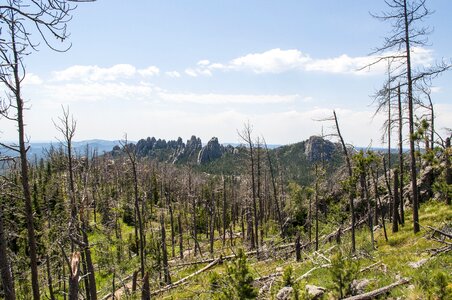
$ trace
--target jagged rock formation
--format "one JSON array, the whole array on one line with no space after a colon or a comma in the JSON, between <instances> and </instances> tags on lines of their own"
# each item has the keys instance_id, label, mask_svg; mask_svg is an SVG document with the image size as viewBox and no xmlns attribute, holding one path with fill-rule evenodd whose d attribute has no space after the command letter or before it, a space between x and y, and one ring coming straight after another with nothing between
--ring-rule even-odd
<instances>
[{"instance_id":1,"label":"jagged rock formation","mask_svg":"<svg viewBox=\"0 0 452 300\"><path fill-rule=\"evenodd\" d=\"M198 164L203 164L208 163L217 159L221 158L221 157L225 151L225 150L224 146L220 145L217 137L212 137L210 141L208 142L206 146L203 147L199 153L198 158L197 160Z\"/></svg>"},{"instance_id":2,"label":"jagged rock formation","mask_svg":"<svg viewBox=\"0 0 452 300\"><path fill-rule=\"evenodd\" d=\"M305 154L308 161L313 162L320 161L323 159L327 161L331 159L336 148L335 144L319 136L311 136L305 143Z\"/></svg>"},{"instance_id":3,"label":"jagged rock formation","mask_svg":"<svg viewBox=\"0 0 452 300\"><path fill-rule=\"evenodd\" d=\"M201 139L193 135L187 142L186 144L181 144L176 150L172 156L170 160L173 164L186 162L189 161L194 161L194 159L198 157L198 153L202 148L202 144Z\"/></svg>"}]
</instances>

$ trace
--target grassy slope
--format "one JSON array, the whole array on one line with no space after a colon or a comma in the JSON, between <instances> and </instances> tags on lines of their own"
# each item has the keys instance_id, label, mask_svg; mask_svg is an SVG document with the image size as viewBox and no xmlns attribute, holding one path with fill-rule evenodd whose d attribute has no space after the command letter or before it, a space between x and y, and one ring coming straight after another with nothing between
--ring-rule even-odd
<instances>
[{"instance_id":1,"label":"grassy slope","mask_svg":"<svg viewBox=\"0 0 452 300\"><path fill-rule=\"evenodd\" d=\"M407 285L393 289L390 296L412 299L427 299L422 285L431 280L432 274L438 271L448 274L450 283L451 277L450 270L452 270L452 255L448 254L440 254L416 270L407 264L429 257L427 249L438 248L441 244L428 238L430 232L426 227L427 225L439 228L452 223L452 208L438 202L430 202L422 205L420 212L420 218L422 229L420 233L413 235L410 211L407 211L405 226L401 227L398 233L393 234L388 227L389 242L385 241L382 228L375 232L377 249L373 251L369 240L368 228L361 229L357 234L358 250L358 262L361 268L365 267L379 261L384 264L359 274L357 278L366 278L372 281L366 289L368 291L381 287L396 281L400 277L409 277L413 286ZM296 262L292 255L286 259L282 258L257 262L254 258L250 258L250 268L255 278L273 273L290 264L294 270L294 278L297 278L315 266L327 263L325 259L312 253L304 253L305 260L301 262ZM225 266L217 266L211 271L206 272L191 280L189 284L175 289L158 297L168 299L182 299L192 298L209 299L213 296L209 293L209 274L214 271L221 274L225 272ZM312 272L305 282L325 287L330 291L334 288L328 268L321 268ZM279 277L272 286L271 294L267 296L273 299L281 285L281 278ZM329 251L334 244L325 244L320 252L324 251L326 257L332 253ZM200 265L183 270L184 275L190 274L205 265ZM346 236L343 240L343 249L350 243Z\"/></svg>"}]
</instances>

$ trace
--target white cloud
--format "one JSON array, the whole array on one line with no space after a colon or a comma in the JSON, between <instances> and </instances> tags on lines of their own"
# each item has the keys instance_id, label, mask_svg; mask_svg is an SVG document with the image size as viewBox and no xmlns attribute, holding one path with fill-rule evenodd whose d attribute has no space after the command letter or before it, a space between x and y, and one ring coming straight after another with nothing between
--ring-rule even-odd
<instances>
[{"instance_id":1,"label":"white cloud","mask_svg":"<svg viewBox=\"0 0 452 300\"><path fill-rule=\"evenodd\" d=\"M173 78L177 78L181 77L181 74L177 71L169 71L164 73L169 77Z\"/></svg>"},{"instance_id":2,"label":"white cloud","mask_svg":"<svg viewBox=\"0 0 452 300\"><path fill-rule=\"evenodd\" d=\"M92 66L90 65L86 66L78 65L72 66L62 71L54 72L54 79L57 81L73 81L78 80L87 82L88 81L112 81L124 78L129 78L135 75L137 71L135 67L129 64L118 64L108 68L102 68L98 66Z\"/></svg>"},{"instance_id":3,"label":"white cloud","mask_svg":"<svg viewBox=\"0 0 452 300\"><path fill-rule=\"evenodd\" d=\"M199 67L197 68L189 68L185 70L185 73L190 76L193 77L197 77L201 75L206 76L212 76L212 72L208 66L209 65L199 65Z\"/></svg>"},{"instance_id":4,"label":"white cloud","mask_svg":"<svg viewBox=\"0 0 452 300\"><path fill-rule=\"evenodd\" d=\"M185 70L185 73L190 76L193 77L197 77L198 75L196 71L196 70L189 68Z\"/></svg>"},{"instance_id":5,"label":"white cloud","mask_svg":"<svg viewBox=\"0 0 452 300\"><path fill-rule=\"evenodd\" d=\"M159 68L155 66L150 66L147 68L138 70L138 73L143 76L154 76L159 74L160 72Z\"/></svg>"},{"instance_id":6,"label":"white cloud","mask_svg":"<svg viewBox=\"0 0 452 300\"><path fill-rule=\"evenodd\" d=\"M369 68L362 68L376 61L382 57L389 55L401 55L395 52L389 52L378 55L352 57L346 54L331 58L320 59L311 57L311 56L296 49L283 50L279 48L275 48L261 53L253 53L233 59L226 64L218 63L212 63L207 60L202 60L197 63L197 67L187 69L186 73L191 76L206 75L212 75L211 71L218 70L251 71L258 74L265 73L280 73L293 70L304 71L311 71L341 74L352 74L356 75L382 73L387 69L387 62L383 60ZM424 66L429 66L433 60L433 53L431 50L419 47L412 47L412 59L413 65Z\"/></svg>"},{"instance_id":7,"label":"white cloud","mask_svg":"<svg viewBox=\"0 0 452 300\"><path fill-rule=\"evenodd\" d=\"M242 94L220 94L210 93L206 94L186 93L177 93L161 92L157 94L162 100L171 102L180 103L210 104L269 104L290 103L295 101L300 97L297 95L264 95Z\"/></svg>"},{"instance_id":8,"label":"white cloud","mask_svg":"<svg viewBox=\"0 0 452 300\"><path fill-rule=\"evenodd\" d=\"M294 69L302 68L304 65L312 59L298 50L282 50L278 48L261 53L255 53L246 55L232 60L226 67L230 69L249 69L257 73L278 73Z\"/></svg>"},{"instance_id":9,"label":"white cloud","mask_svg":"<svg viewBox=\"0 0 452 300\"><path fill-rule=\"evenodd\" d=\"M142 69L138 69L134 66L129 64L117 64L110 67L105 68L94 65L75 65L61 71L57 71L53 73L53 77L54 81L71 81L94 82L114 81L124 79L129 79L138 74L144 77L154 76L159 75L160 71L158 67L152 66Z\"/></svg>"},{"instance_id":10,"label":"white cloud","mask_svg":"<svg viewBox=\"0 0 452 300\"><path fill-rule=\"evenodd\" d=\"M43 88L43 93L48 93L47 98L52 101L59 102L83 102L102 101L115 99L132 100L144 100L151 96L152 90L151 86L140 84L136 84L114 83L110 82L104 83L94 82L92 83L72 83L56 85L48 85Z\"/></svg>"},{"instance_id":11,"label":"white cloud","mask_svg":"<svg viewBox=\"0 0 452 300\"><path fill-rule=\"evenodd\" d=\"M39 76L32 73L27 73L23 81L22 82L23 85L39 85L43 83L43 81Z\"/></svg>"}]
</instances>

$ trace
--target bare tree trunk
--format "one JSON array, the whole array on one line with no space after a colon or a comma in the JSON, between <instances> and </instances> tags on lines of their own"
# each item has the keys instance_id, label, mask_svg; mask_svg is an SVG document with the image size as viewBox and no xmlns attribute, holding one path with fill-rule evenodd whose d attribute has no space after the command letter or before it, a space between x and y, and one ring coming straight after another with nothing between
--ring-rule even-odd
<instances>
[{"instance_id":1,"label":"bare tree trunk","mask_svg":"<svg viewBox=\"0 0 452 300\"><path fill-rule=\"evenodd\" d=\"M184 257L183 250L183 237L182 222L181 213L179 213L178 216L178 220L179 238L179 244L180 258L182 261Z\"/></svg>"},{"instance_id":2,"label":"bare tree trunk","mask_svg":"<svg viewBox=\"0 0 452 300\"><path fill-rule=\"evenodd\" d=\"M75 252L72 254L71 261L71 266L69 284L69 300L78 300L79 286L79 270L80 256L80 252Z\"/></svg>"},{"instance_id":3,"label":"bare tree trunk","mask_svg":"<svg viewBox=\"0 0 452 300\"><path fill-rule=\"evenodd\" d=\"M261 152L261 146L259 136L257 139L256 159L257 161L257 196L259 204L259 214L260 236L260 244L263 245L264 232L263 231L264 226L263 222L264 212L263 213L264 208L262 196L261 185L261 158L260 160Z\"/></svg>"},{"instance_id":4,"label":"bare tree trunk","mask_svg":"<svg viewBox=\"0 0 452 300\"><path fill-rule=\"evenodd\" d=\"M172 255L172 257L175 257L175 235L174 220L173 209L172 204L170 198L169 200L169 206L170 218L171 236Z\"/></svg>"},{"instance_id":5,"label":"bare tree trunk","mask_svg":"<svg viewBox=\"0 0 452 300\"><path fill-rule=\"evenodd\" d=\"M389 203L389 219L391 222L392 218L393 214L394 214L392 210L393 209L394 197L389 183L390 179L389 180L390 173L391 172L387 170L386 160L383 156L383 163L385 183L387 188L388 193L390 202ZM389 177L388 175L389 173Z\"/></svg>"},{"instance_id":6,"label":"bare tree trunk","mask_svg":"<svg viewBox=\"0 0 452 300\"><path fill-rule=\"evenodd\" d=\"M123 147L128 157L131 164L132 169L134 194L134 205L137 219L139 234L139 252L140 256L141 276L143 279L145 270L144 243L144 238L143 227L142 216L140 212L139 198L138 185L138 178L136 165L136 161L137 157L134 149L130 149L130 145L127 141L127 136L126 138Z\"/></svg>"},{"instance_id":7,"label":"bare tree trunk","mask_svg":"<svg viewBox=\"0 0 452 300\"><path fill-rule=\"evenodd\" d=\"M252 130L249 124L246 124L242 134L239 133L240 137L248 144L250 153L250 173L251 177L252 197L253 210L254 222L254 227L255 231L251 237L251 245L252 249L259 248L259 241L258 237L259 233L259 225L257 207L257 202L255 174L255 170L254 151L255 151L253 143L251 136L251 132Z\"/></svg>"},{"instance_id":8,"label":"bare tree trunk","mask_svg":"<svg viewBox=\"0 0 452 300\"><path fill-rule=\"evenodd\" d=\"M354 203L353 201L354 193L352 188L349 192L349 199L351 218L351 228L352 240L352 250L353 254L356 250L355 231L355 222ZM342 136L340 130L337 118L335 111L333 111L337 132L341 142L347 166L349 178L353 177L352 176L352 169L350 160L346 146Z\"/></svg>"},{"instance_id":9,"label":"bare tree trunk","mask_svg":"<svg viewBox=\"0 0 452 300\"><path fill-rule=\"evenodd\" d=\"M96 300L97 298L97 291L96 286L95 273L93 264L92 259L90 247L87 233L86 232L87 230L84 218L82 221L82 233L83 241L85 245L85 250L84 250L87 268L88 273L89 285L89 289L90 299L92 300Z\"/></svg>"},{"instance_id":10,"label":"bare tree trunk","mask_svg":"<svg viewBox=\"0 0 452 300\"><path fill-rule=\"evenodd\" d=\"M90 285L88 276L87 271L86 260L85 255L83 251L80 251L81 261L80 263L82 276L84 283L85 292L85 296L86 300L90 300Z\"/></svg>"},{"instance_id":11,"label":"bare tree trunk","mask_svg":"<svg viewBox=\"0 0 452 300\"><path fill-rule=\"evenodd\" d=\"M377 182L378 174L378 169L374 172L377 174L372 173L373 177L373 182L374 188L375 198L380 209L380 211L384 233L385 239L387 243L388 239L385 222L383 207L382 206L380 196L378 192L378 186Z\"/></svg>"},{"instance_id":12,"label":"bare tree trunk","mask_svg":"<svg viewBox=\"0 0 452 300\"><path fill-rule=\"evenodd\" d=\"M369 196L368 193L367 181L366 176L366 172L367 171L363 170L360 175L360 180L361 186L362 192L361 190L362 196L361 194L362 200L366 200L367 204L367 208L368 224L370 232L371 239L372 249L375 249L374 237L373 232L373 224L372 213L372 209Z\"/></svg>"},{"instance_id":13,"label":"bare tree trunk","mask_svg":"<svg viewBox=\"0 0 452 300\"><path fill-rule=\"evenodd\" d=\"M164 280L167 285L171 284L171 279L169 271L168 258L166 242L166 232L165 227L163 213L160 218L161 226L161 232L162 238L161 236L162 242L161 240L162 248L162 256L163 262L164 276Z\"/></svg>"},{"instance_id":14,"label":"bare tree trunk","mask_svg":"<svg viewBox=\"0 0 452 300\"><path fill-rule=\"evenodd\" d=\"M65 280L66 274L65 275L66 260L65 262L66 257L64 257L62 265L62 274L63 272L62 276L63 280L62 279L63 283L63 299L66 300L66 296L67 294L66 289L67 291L66 282L66 278Z\"/></svg>"},{"instance_id":15,"label":"bare tree trunk","mask_svg":"<svg viewBox=\"0 0 452 300\"><path fill-rule=\"evenodd\" d=\"M398 212L399 200L399 194L398 196L399 190L399 180L398 171L396 168L394 171L394 192L393 211L392 230L393 233L398 232L399 216Z\"/></svg>"},{"instance_id":16,"label":"bare tree trunk","mask_svg":"<svg viewBox=\"0 0 452 300\"><path fill-rule=\"evenodd\" d=\"M46 255L46 261L47 279L48 283L49 295L50 300L55 300L55 297L53 289L52 275L51 271L50 260L49 255Z\"/></svg>"},{"instance_id":17,"label":"bare tree trunk","mask_svg":"<svg viewBox=\"0 0 452 300\"><path fill-rule=\"evenodd\" d=\"M298 263L301 259L301 249L300 238L300 234L298 231L296 238L295 244L296 260Z\"/></svg>"},{"instance_id":18,"label":"bare tree trunk","mask_svg":"<svg viewBox=\"0 0 452 300\"><path fill-rule=\"evenodd\" d=\"M398 103L399 125L399 129L398 127L399 135L399 155L399 171L400 179L399 183L400 187L399 196L400 212L401 224L404 224L404 210L403 189L403 176L404 168L403 147L403 140L402 131L403 127L402 108L401 96L400 85L398 87Z\"/></svg>"},{"instance_id":19,"label":"bare tree trunk","mask_svg":"<svg viewBox=\"0 0 452 300\"><path fill-rule=\"evenodd\" d=\"M209 207L210 217L209 235L210 243L210 253L212 257L214 253L214 230L216 217L215 210L216 212L215 194L213 188L214 188L212 184L212 192L211 199Z\"/></svg>"},{"instance_id":20,"label":"bare tree trunk","mask_svg":"<svg viewBox=\"0 0 452 300\"><path fill-rule=\"evenodd\" d=\"M3 224L3 213L2 208L0 203L0 272L5 300L15 300L16 298L14 284L14 279L13 281L11 266L8 259L7 254L7 248L4 229Z\"/></svg>"},{"instance_id":21,"label":"bare tree trunk","mask_svg":"<svg viewBox=\"0 0 452 300\"><path fill-rule=\"evenodd\" d=\"M21 80L19 74L20 63L16 46L15 35L12 33L13 61L15 66L13 67L14 85L15 90L14 94L16 102L17 116L17 122L19 138L19 148L21 172L21 180L25 205L25 212L27 228L28 246L29 250L32 285L33 297L34 300L40 300L39 281L37 263L37 250L34 226L34 219L30 193L29 174L27 155L28 148L26 147L25 136L25 126L23 117L24 105L21 90ZM14 25L12 30L15 30Z\"/></svg>"},{"instance_id":22,"label":"bare tree trunk","mask_svg":"<svg viewBox=\"0 0 452 300\"><path fill-rule=\"evenodd\" d=\"M143 300L150 300L150 289L149 276L147 272L146 273L143 279L142 295L141 298Z\"/></svg>"},{"instance_id":23,"label":"bare tree trunk","mask_svg":"<svg viewBox=\"0 0 452 300\"><path fill-rule=\"evenodd\" d=\"M446 167L446 182L448 186L451 186L452 184L452 173L450 159L449 151L451 150L451 139L449 136L446 140L446 149L445 153ZM449 205L451 205L451 196L449 192L446 196L446 203Z\"/></svg>"},{"instance_id":24,"label":"bare tree trunk","mask_svg":"<svg viewBox=\"0 0 452 300\"><path fill-rule=\"evenodd\" d=\"M315 184L315 241L316 246L315 248L317 252L319 248L319 234L318 219L318 215L319 189L319 181L318 166L316 163L315 168L316 181Z\"/></svg>"},{"instance_id":25,"label":"bare tree trunk","mask_svg":"<svg viewBox=\"0 0 452 300\"><path fill-rule=\"evenodd\" d=\"M276 181L275 179L273 167L272 162L268 148L266 143L264 139L264 143L266 150L267 158L269 166L272 184L273 190L273 199L275 204L276 212L278 220L278 223L280 227L280 233L283 238L284 236L283 224L279 203L277 193Z\"/></svg>"},{"instance_id":26,"label":"bare tree trunk","mask_svg":"<svg viewBox=\"0 0 452 300\"><path fill-rule=\"evenodd\" d=\"M226 240L226 230L228 226L226 223L227 202L226 199L226 179L223 173L223 207L222 216L223 222L222 220L223 230L223 235L222 240L223 246L225 246Z\"/></svg>"},{"instance_id":27,"label":"bare tree trunk","mask_svg":"<svg viewBox=\"0 0 452 300\"><path fill-rule=\"evenodd\" d=\"M138 271L134 271L132 275L132 292L133 294L136 290L137 286L137 281Z\"/></svg>"},{"instance_id":28,"label":"bare tree trunk","mask_svg":"<svg viewBox=\"0 0 452 300\"><path fill-rule=\"evenodd\" d=\"M413 229L414 233L420 232L420 227L418 211L419 207L418 195L417 178L416 162L414 136L414 111L412 71L411 65L410 32L410 22L408 18L407 5L407 0L403 0L404 16L405 43L407 74L408 96L409 127L410 155L410 167L411 181L413 212Z\"/></svg>"}]
</instances>

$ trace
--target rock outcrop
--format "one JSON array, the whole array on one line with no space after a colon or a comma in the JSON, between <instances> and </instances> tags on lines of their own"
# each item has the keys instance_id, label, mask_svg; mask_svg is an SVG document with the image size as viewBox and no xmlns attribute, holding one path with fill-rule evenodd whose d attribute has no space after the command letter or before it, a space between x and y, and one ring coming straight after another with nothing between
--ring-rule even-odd
<instances>
[{"instance_id":1,"label":"rock outcrop","mask_svg":"<svg viewBox=\"0 0 452 300\"><path fill-rule=\"evenodd\" d=\"M185 162L194 160L193 161L197 160L198 154L199 152L202 148L202 144L201 139L193 135L187 142L186 144L182 143L177 147L175 151L170 160L173 164Z\"/></svg>"},{"instance_id":2,"label":"rock outcrop","mask_svg":"<svg viewBox=\"0 0 452 300\"><path fill-rule=\"evenodd\" d=\"M336 148L335 144L319 136L311 136L305 143L305 154L308 161L313 162L320 161L323 159L327 161L331 159L333 155Z\"/></svg>"},{"instance_id":3,"label":"rock outcrop","mask_svg":"<svg viewBox=\"0 0 452 300\"><path fill-rule=\"evenodd\" d=\"M212 137L210 141L208 142L206 146L203 147L199 153L198 158L197 160L198 164L203 164L211 162L217 159L221 158L221 157L225 151L225 148L221 145L219 144L218 139L217 137Z\"/></svg>"}]
</instances>

